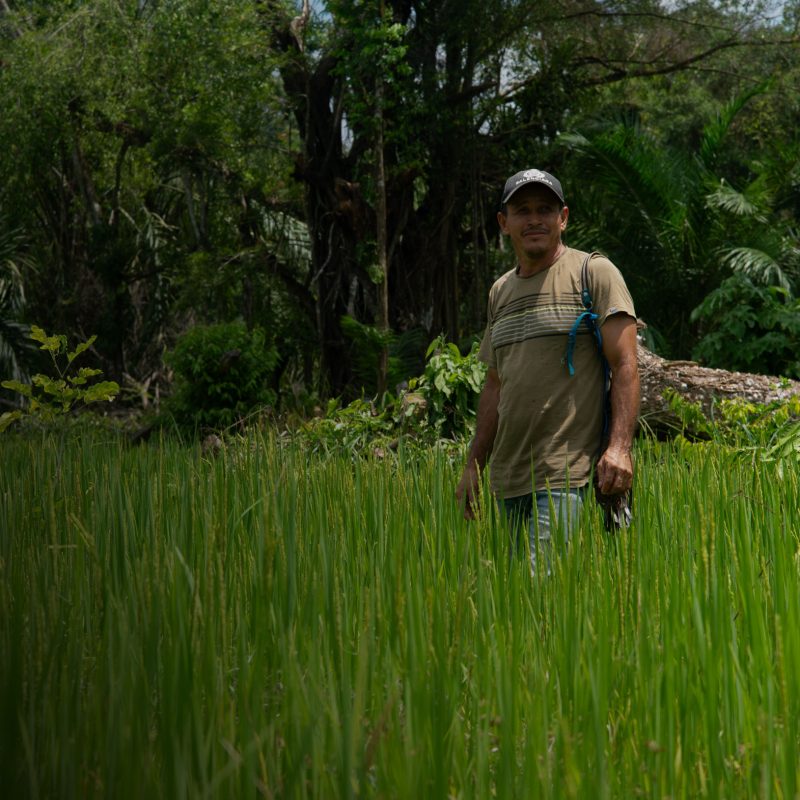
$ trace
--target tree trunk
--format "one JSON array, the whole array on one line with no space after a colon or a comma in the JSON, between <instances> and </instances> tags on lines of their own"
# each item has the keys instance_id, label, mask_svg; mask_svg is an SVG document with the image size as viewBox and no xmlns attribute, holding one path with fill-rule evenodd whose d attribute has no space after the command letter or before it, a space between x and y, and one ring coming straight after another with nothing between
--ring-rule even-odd
<instances>
[{"instance_id":1,"label":"tree trunk","mask_svg":"<svg viewBox=\"0 0 800 800\"><path fill-rule=\"evenodd\" d=\"M279 23L272 31L275 44L288 55L281 72L284 88L291 103L304 148L298 155L294 177L305 184L306 219L312 244L310 288L316 296L316 326L321 358L321 392L340 396L350 386L353 375L349 344L342 330L341 318L348 313L360 319L365 305L364 286L368 281L357 263L356 250L358 244L371 236L370 216L359 185L353 178L354 155L343 153L341 83L336 75L337 57L327 54L314 63L304 57L302 41L308 6L305 2L303 14L284 27Z\"/></svg>"},{"instance_id":2,"label":"tree trunk","mask_svg":"<svg viewBox=\"0 0 800 800\"><path fill-rule=\"evenodd\" d=\"M800 382L762 375L728 371L704 367L690 361L668 361L654 354L639 343L638 358L641 387L640 426L657 431L683 429L681 421L671 410L663 395L666 389L672 389L688 402L699 403L705 415L711 417L713 413L712 407L715 400L740 398L750 402L763 404L787 399L794 395L800 396ZM685 433L691 435L699 433L688 428Z\"/></svg>"},{"instance_id":3,"label":"tree trunk","mask_svg":"<svg viewBox=\"0 0 800 800\"><path fill-rule=\"evenodd\" d=\"M376 77L374 119L376 140L375 142L376 218L377 259L382 281L379 288L379 296L377 320L377 326L383 335L389 334L389 264L387 254L387 214L386 181L384 157L383 76L379 73ZM379 357L377 389L378 395L382 396L387 389L388 371L388 345L385 339Z\"/></svg>"}]
</instances>

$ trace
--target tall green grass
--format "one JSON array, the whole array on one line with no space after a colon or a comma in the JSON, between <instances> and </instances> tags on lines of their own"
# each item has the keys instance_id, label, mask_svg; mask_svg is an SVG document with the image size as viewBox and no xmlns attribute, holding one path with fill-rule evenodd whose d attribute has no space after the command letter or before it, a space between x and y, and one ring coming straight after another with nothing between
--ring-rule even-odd
<instances>
[{"instance_id":1,"label":"tall green grass","mask_svg":"<svg viewBox=\"0 0 800 800\"><path fill-rule=\"evenodd\" d=\"M9 797L433 797L798 797L800 730L800 491L797 473L735 458L715 448L639 445L634 528L609 539L592 507L550 577L531 576L526 558L508 558L508 532L490 504L481 522L465 523L452 499L459 466L435 451L378 461L314 458L265 436L230 446L215 458L169 442L139 448L95 435L66 443L47 438L4 438L0 444L0 772Z\"/></svg>"}]
</instances>

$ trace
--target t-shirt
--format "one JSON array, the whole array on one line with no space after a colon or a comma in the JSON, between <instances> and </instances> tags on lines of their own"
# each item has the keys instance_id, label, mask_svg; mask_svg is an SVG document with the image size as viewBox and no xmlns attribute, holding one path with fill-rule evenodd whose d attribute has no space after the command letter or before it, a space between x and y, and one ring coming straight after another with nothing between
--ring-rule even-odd
<instances>
[{"instance_id":1,"label":"t-shirt","mask_svg":"<svg viewBox=\"0 0 800 800\"><path fill-rule=\"evenodd\" d=\"M569 332L578 316L585 310L581 300L581 267L586 253L568 247L550 267L530 277L520 277L513 269L499 278L490 289L487 325L478 358L498 371L500 381L499 421L490 464L492 489L507 499L547 488L581 487L587 483L602 435L604 375L595 337L584 322L580 325L573 354L574 376L570 376L565 358ZM635 318L633 302L619 270L605 257L595 256L589 263L589 286L599 327L610 316L621 312Z\"/></svg>"}]
</instances>

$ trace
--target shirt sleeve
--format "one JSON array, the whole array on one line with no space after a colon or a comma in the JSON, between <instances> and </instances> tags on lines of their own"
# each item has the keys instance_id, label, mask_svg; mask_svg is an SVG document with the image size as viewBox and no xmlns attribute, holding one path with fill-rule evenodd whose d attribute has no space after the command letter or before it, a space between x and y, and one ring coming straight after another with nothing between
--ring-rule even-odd
<instances>
[{"instance_id":1,"label":"shirt sleeve","mask_svg":"<svg viewBox=\"0 0 800 800\"><path fill-rule=\"evenodd\" d=\"M612 315L623 313L635 319L636 315L634 304L621 272L611 261L604 257L595 257L589 261L589 285L592 295L593 309L598 315L598 323L600 327Z\"/></svg>"},{"instance_id":2,"label":"shirt sleeve","mask_svg":"<svg viewBox=\"0 0 800 800\"><path fill-rule=\"evenodd\" d=\"M487 323L478 353L478 359L482 362L486 364L491 368L496 368L497 365L495 352L491 340L492 318L492 303L491 294L487 306Z\"/></svg>"}]
</instances>

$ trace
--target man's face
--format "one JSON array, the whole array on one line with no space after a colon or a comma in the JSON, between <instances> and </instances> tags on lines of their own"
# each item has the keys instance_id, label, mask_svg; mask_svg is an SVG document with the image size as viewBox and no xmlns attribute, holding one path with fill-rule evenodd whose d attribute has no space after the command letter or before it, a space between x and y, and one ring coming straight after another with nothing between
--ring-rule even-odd
<instances>
[{"instance_id":1,"label":"man's face","mask_svg":"<svg viewBox=\"0 0 800 800\"><path fill-rule=\"evenodd\" d=\"M562 209L556 196L546 187L536 184L532 184L518 190L507 203L506 214L498 213L498 222L503 233L509 236L519 258L522 254L535 259L556 251L560 242L562 231L566 228L568 209L565 205Z\"/></svg>"}]
</instances>

